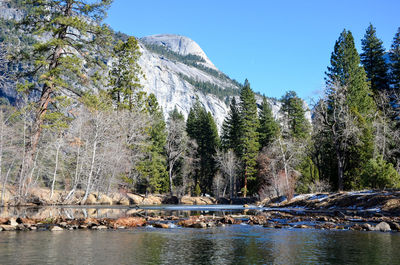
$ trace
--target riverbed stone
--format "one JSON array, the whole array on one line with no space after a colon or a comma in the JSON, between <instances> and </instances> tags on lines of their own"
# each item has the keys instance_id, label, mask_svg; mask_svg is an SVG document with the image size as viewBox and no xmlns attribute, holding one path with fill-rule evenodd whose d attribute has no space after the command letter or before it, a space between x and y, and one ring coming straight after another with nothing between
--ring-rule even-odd
<instances>
[{"instance_id":1,"label":"riverbed stone","mask_svg":"<svg viewBox=\"0 0 400 265\"><path fill-rule=\"evenodd\" d=\"M13 226L17 226L18 224L15 218L10 218L7 222L6 224Z\"/></svg>"},{"instance_id":2,"label":"riverbed stone","mask_svg":"<svg viewBox=\"0 0 400 265\"><path fill-rule=\"evenodd\" d=\"M53 232L59 231L63 231L63 228L62 228L58 226L54 226L49 230Z\"/></svg>"},{"instance_id":3,"label":"riverbed stone","mask_svg":"<svg viewBox=\"0 0 400 265\"><path fill-rule=\"evenodd\" d=\"M400 224L392 221L388 221L387 223L388 223L391 229L391 230L396 231L400 231Z\"/></svg>"},{"instance_id":4,"label":"riverbed stone","mask_svg":"<svg viewBox=\"0 0 400 265\"><path fill-rule=\"evenodd\" d=\"M360 225L364 230L369 231L373 231L374 230L374 226L373 228L370 224L366 223L364 223Z\"/></svg>"},{"instance_id":5,"label":"riverbed stone","mask_svg":"<svg viewBox=\"0 0 400 265\"><path fill-rule=\"evenodd\" d=\"M155 223L153 226L157 228L161 228L165 229L169 228L169 225L164 223Z\"/></svg>"},{"instance_id":6,"label":"riverbed stone","mask_svg":"<svg viewBox=\"0 0 400 265\"><path fill-rule=\"evenodd\" d=\"M130 202L130 204L137 204L135 205L143 204L142 201L143 203L143 198L142 196L130 193L127 193L126 195Z\"/></svg>"},{"instance_id":7,"label":"riverbed stone","mask_svg":"<svg viewBox=\"0 0 400 265\"><path fill-rule=\"evenodd\" d=\"M113 223L113 227L116 228L120 226L131 227L136 227L143 226L146 224L146 220L144 218L136 217L123 217L118 219Z\"/></svg>"},{"instance_id":8,"label":"riverbed stone","mask_svg":"<svg viewBox=\"0 0 400 265\"><path fill-rule=\"evenodd\" d=\"M97 204L97 198L95 194L89 194L85 202L83 203L86 205L93 205Z\"/></svg>"},{"instance_id":9,"label":"riverbed stone","mask_svg":"<svg viewBox=\"0 0 400 265\"><path fill-rule=\"evenodd\" d=\"M104 195L99 196L99 199L98 197L97 203L103 205L111 205L113 204L113 200L108 196L103 194Z\"/></svg>"},{"instance_id":10,"label":"riverbed stone","mask_svg":"<svg viewBox=\"0 0 400 265\"><path fill-rule=\"evenodd\" d=\"M194 223L191 227L196 228L207 228L207 224L203 222L198 222Z\"/></svg>"},{"instance_id":11,"label":"riverbed stone","mask_svg":"<svg viewBox=\"0 0 400 265\"><path fill-rule=\"evenodd\" d=\"M5 231L12 231L16 230L16 226L10 225L0 225L1 228Z\"/></svg>"},{"instance_id":12,"label":"riverbed stone","mask_svg":"<svg viewBox=\"0 0 400 265\"><path fill-rule=\"evenodd\" d=\"M391 231L390 225L388 223L384 222L381 222L375 226L374 230L383 232L387 232Z\"/></svg>"},{"instance_id":13,"label":"riverbed stone","mask_svg":"<svg viewBox=\"0 0 400 265\"><path fill-rule=\"evenodd\" d=\"M101 225L97 226L93 226L92 229L95 230L107 230L108 228L108 227L104 225Z\"/></svg>"}]
</instances>

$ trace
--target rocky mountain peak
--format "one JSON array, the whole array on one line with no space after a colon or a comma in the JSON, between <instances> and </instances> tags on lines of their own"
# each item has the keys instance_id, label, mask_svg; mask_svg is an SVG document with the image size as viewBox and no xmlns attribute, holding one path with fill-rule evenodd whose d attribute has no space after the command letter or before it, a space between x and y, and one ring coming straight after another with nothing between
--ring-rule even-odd
<instances>
[{"instance_id":1,"label":"rocky mountain peak","mask_svg":"<svg viewBox=\"0 0 400 265\"><path fill-rule=\"evenodd\" d=\"M148 36L141 38L141 41L149 44L153 44L163 46L176 53L183 55L190 55L188 54L196 55L204 59L204 65L213 69L217 70L217 69L198 44L194 41L188 37L174 34L160 34Z\"/></svg>"}]
</instances>

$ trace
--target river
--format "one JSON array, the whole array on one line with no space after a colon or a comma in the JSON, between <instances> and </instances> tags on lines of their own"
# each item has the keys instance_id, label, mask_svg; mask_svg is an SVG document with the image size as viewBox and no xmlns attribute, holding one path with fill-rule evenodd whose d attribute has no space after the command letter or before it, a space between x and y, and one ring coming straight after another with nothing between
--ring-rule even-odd
<instances>
[{"instance_id":1,"label":"river","mask_svg":"<svg viewBox=\"0 0 400 265\"><path fill-rule=\"evenodd\" d=\"M400 235L393 233L342 231L329 231L309 229L277 229L246 225L233 225L229 226L207 229L180 228L160 229L148 227L129 230L110 230L102 231L80 230L55 232L45 231L15 232L0 232L0 264L7 264L400 264Z\"/></svg>"}]
</instances>

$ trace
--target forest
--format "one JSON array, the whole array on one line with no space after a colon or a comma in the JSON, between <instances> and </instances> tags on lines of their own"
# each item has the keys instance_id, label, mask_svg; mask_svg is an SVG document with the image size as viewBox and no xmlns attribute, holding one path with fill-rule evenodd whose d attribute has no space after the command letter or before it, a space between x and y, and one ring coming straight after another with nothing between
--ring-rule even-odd
<instances>
[{"instance_id":1,"label":"forest","mask_svg":"<svg viewBox=\"0 0 400 265\"><path fill-rule=\"evenodd\" d=\"M22 21L1 21L2 28L8 25L0 37L0 89L17 91L16 101L1 97L0 114L0 205L3 204L6 189L13 189L15 202L24 202L35 187L45 187L51 190L51 197L55 190L64 190L66 200L79 190L84 192L84 200L93 192L107 194L118 189L142 194L161 193L179 197L187 194L198 196L208 194L215 197L268 197L284 196L291 198L296 193L372 189L400 189L400 27L395 34L390 51L386 51L373 25L369 25L362 40L362 52L358 53L351 31L344 29L334 45L325 79L326 84L323 96L307 109L306 104L294 91L288 91L279 99L280 111L274 116L269 99L255 94L247 79L242 85L236 96L229 96L229 113L219 131L212 115L199 101L193 105L187 118L176 109L170 113L164 113L153 94L144 93L140 83L143 73L137 61L141 55L138 40L132 36L122 40L115 40L113 31L102 22L111 3L107 0L89 4L84 1L41 1L25 0L11 3L25 12ZM200 68L199 59L194 56L184 58ZM221 96L226 96L220 88L212 87ZM311 121L306 117L311 112Z\"/></svg>"}]
</instances>

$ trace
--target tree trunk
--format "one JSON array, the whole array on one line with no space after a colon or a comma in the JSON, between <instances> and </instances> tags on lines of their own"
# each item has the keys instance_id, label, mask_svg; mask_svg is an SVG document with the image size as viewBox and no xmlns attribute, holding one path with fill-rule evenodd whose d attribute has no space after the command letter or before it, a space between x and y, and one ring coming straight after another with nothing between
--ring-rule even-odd
<instances>
[{"instance_id":1,"label":"tree trunk","mask_svg":"<svg viewBox=\"0 0 400 265\"><path fill-rule=\"evenodd\" d=\"M243 197L246 198L247 194L247 165L245 168L244 183L244 188Z\"/></svg>"},{"instance_id":2,"label":"tree trunk","mask_svg":"<svg viewBox=\"0 0 400 265\"><path fill-rule=\"evenodd\" d=\"M87 183L85 194L83 200L81 201L85 202L88 196L90 191L91 181L93 173L94 168L95 158L96 154L97 140L95 140L93 144L93 153L92 157L90 170ZM97 138L97 131L95 137L96 138Z\"/></svg>"},{"instance_id":3,"label":"tree trunk","mask_svg":"<svg viewBox=\"0 0 400 265\"><path fill-rule=\"evenodd\" d=\"M173 164L171 161L169 164L169 180L170 184L169 182L170 186L169 184L170 188L170 194L172 198L173 195L173 187L172 176L172 172Z\"/></svg>"},{"instance_id":4,"label":"tree trunk","mask_svg":"<svg viewBox=\"0 0 400 265\"><path fill-rule=\"evenodd\" d=\"M54 192L55 183L57 171L58 169L58 162L59 152L61 145L62 144L57 143L56 151L55 166L53 177L51 188L51 192L50 199L52 199Z\"/></svg>"}]
</instances>

